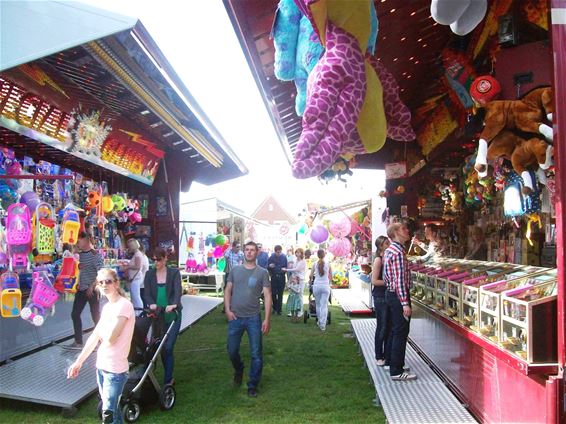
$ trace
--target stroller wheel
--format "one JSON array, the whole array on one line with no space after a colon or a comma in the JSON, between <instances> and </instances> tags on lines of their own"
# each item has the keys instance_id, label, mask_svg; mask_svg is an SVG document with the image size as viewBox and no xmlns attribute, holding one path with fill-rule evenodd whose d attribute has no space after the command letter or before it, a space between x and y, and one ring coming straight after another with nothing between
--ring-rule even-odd
<instances>
[{"instance_id":1,"label":"stroller wheel","mask_svg":"<svg viewBox=\"0 0 566 424\"><path fill-rule=\"evenodd\" d=\"M160 406L162 410L168 410L172 409L175 403L176 399L176 392L174 386L170 384L168 384L163 387L159 397Z\"/></svg>"},{"instance_id":2,"label":"stroller wheel","mask_svg":"<svg viewBox=\"0 0 566 424\"><path fill-rule=\"evenodd\" d=\"M138 420L142 411L138 402L134 400L130 400L123 406L122 410L123 416L126 422L134 422Z\"/></svg>"},{"instance_id":3,"label":"stroller wheel","mask_svg":"<svg viewBox=\"0 0 566 424\"><path fill-rule=\"evenodd\" d=\"M102 400L99 400L97 404L96 413L97 411L97 415L101 420L102 418Z\"/></svg>"},{"instance_id":4,"label":"stroller wheel","mask_svg":"<svg viewBox=\"0 0 566 424\"><path fill-rule=\"evenodd\" d=\"M327 321L327 325L330 325L331 323L331 313L332 312L328 311Z\"/></svg>"},{"instance_id":5,"label":"stroller wheel","mask_svg":"<svg viewBox=\"0 0 566 424\"><path fill-rule=\"evenodd\" d=\"M303 314L303 320L304 324L306 324L309 317L308 311L305 311Z\"/></svg>"}]
</instances>

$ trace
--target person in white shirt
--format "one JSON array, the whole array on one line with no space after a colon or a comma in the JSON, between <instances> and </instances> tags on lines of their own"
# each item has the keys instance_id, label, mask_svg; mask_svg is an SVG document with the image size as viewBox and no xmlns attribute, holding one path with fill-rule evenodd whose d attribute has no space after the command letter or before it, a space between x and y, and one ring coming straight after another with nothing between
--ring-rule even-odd
<instances>
[{"instance_id":1,"label":"person in white shirt","mask_svg":"<svg viewBox=\"0 0 566 424\"><path fill-rule=\"evenodd\" d=\"M311 280L314 275L313 292L316 303L316 313L319 327L321 331L325 331L326 327L328 312L328 302L330 294L330 284L332 273L332 271L329 263L324 260L325 252L322 248L317 251L318 262L314 263L311 273Z\"/></svg>"}]
</instances>

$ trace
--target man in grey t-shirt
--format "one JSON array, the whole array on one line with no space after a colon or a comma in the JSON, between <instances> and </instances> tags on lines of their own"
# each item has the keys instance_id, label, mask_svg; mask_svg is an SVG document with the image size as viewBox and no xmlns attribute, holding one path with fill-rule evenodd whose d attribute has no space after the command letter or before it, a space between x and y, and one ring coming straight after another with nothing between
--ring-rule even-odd
<instances>
[{"instance_id":1,"label":"man in grey t-shirt","mask_svg":"<svg viewBox=\"0 0 566 424\"><path fill-rule=\"evenodd\" d=\"M262 345L262 334L268 335L270 329L271 307L272 303L271 288L267 270L256 265L258 250L256 243L249 242L244 245L244 264L233 268L228 277L224 295L225 313L228 320L228 336L227 347L229 356L235 370L234 379L234 385L241 386L244 366L239 353L240 344L244 332L247 332L248 336L251 354L251 364L248 384L248 396L257 397L257 389L261 376L263 366ZM260 308L260 296L264 294L265 318L262 323Z\"/></svg>"}]
</instances>

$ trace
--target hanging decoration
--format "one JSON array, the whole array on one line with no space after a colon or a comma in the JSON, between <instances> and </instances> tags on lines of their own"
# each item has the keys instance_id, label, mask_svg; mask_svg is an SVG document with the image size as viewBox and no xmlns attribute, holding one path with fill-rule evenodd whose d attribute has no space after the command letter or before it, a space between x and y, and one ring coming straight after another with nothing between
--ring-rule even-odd
<instances>
[{"instance_id":1,"label":"hanging decoration","mask_svg":"<svg viewBox=\"0 0 566 424\"><path fill-rule=\"evenodd\" d=\"M319 244L323 243L328 239L329 235L328 231L323 225L319 224L312 228L310 235L311 240L315 243Z\"/></svg>"}]
</instances>

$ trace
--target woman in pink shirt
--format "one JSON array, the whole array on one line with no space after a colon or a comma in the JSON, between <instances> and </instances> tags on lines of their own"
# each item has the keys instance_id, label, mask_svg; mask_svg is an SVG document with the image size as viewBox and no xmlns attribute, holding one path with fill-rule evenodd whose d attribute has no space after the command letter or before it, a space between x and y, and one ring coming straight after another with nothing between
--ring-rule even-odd
<instances>
[{"instance_id":1,"label":"woman in pink shirt","mask_svg":"<svg viewBox=\"0 0 566 424\"><path fill-rule=\"evenodd\" d=\"M108 300L107 304L103 307L100 319L93 332L76 360L70 367L68 371L68 378L76 378L84 362L100 342L98 349L96 362L98 387L102 402L102 418L104 423L122 423L122 416L119 406L119 400L128 377L128 357L135 324L135 318L133 305L126 297L124 292L121 288L117 274L114 270L105 268L100 270L97 275L97 287Z\"/></svg>"}]
</instances>

